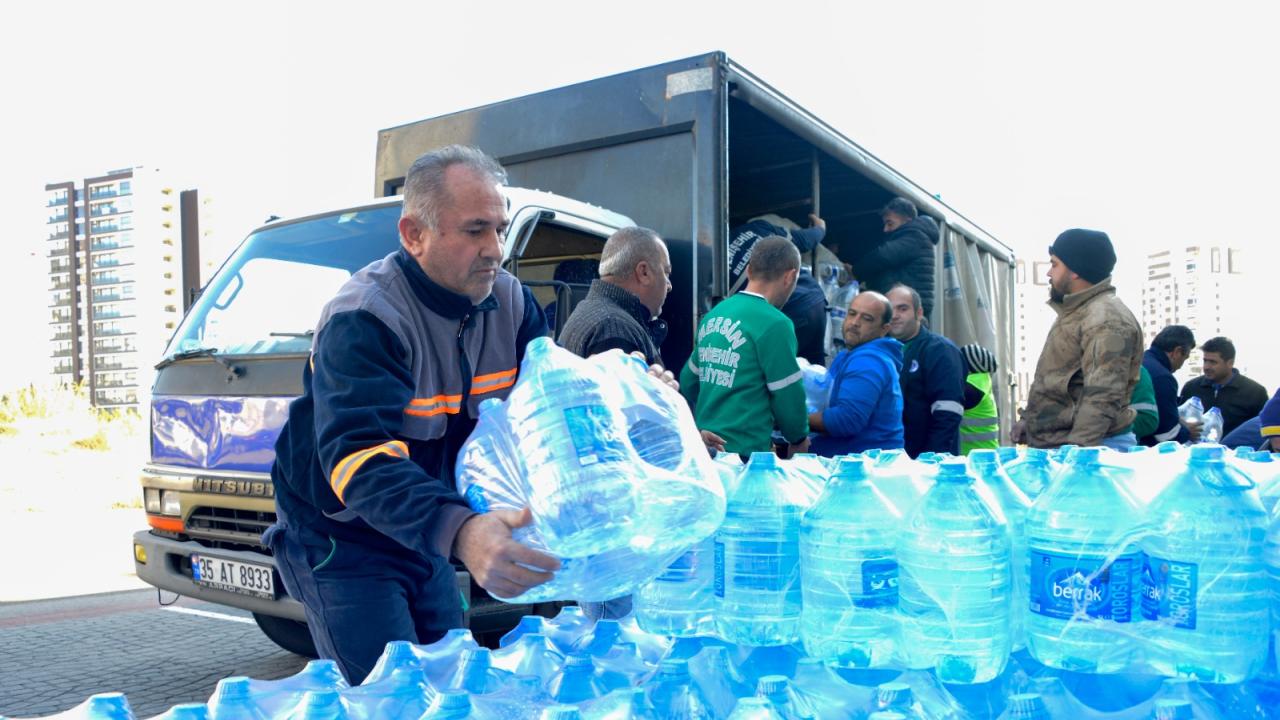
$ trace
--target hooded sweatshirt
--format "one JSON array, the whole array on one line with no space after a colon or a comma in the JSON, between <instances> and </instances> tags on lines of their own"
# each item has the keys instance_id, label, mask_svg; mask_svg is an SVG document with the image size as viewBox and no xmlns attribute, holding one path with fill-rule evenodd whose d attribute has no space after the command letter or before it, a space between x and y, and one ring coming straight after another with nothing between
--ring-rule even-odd
<instances>
[{"instance_id":1,"label":"hooded sweatshirt","mask_svg":"<svg viewBox=\"0 0 1280 720\"><path fill-rule=\"evenodd\" d=\"M810 450L817 454L830 457L873 449L901 449L904 445L902 416L903 402L899 381L902 360L903 344L894 338L886 337L871 341L840 353L832 363L828 373L833 379L828 407L823 412L822 418L826 431L812 437Z\"/></svg>"}]
</instances>

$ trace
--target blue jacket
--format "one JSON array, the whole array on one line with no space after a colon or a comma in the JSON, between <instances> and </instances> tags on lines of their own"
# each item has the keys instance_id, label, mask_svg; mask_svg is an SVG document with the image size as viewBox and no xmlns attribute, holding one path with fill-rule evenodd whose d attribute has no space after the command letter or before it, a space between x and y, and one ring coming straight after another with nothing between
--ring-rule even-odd
<instances>
[{"instance_id":1,"label":"blue jacket","mask_svg":"<svg viewBox=\"0 0 1280 720\"><path fill-rule=\"evenodd\" d=\"M1173 373L1166 353L1158 348L1152 347L1145 351L1142 364L1150 376L1158 410L1158 424L1154 434L1139 438L1142 444L1149 446L1166 441L1188 442L1190 438L1188 430L1180 424L1178 413L1178 383Z\"/></svg>"},{"instance_id":2,"label":"blue jacket","mask_svg":"<svg viewBox=\"0 0 1280 720\"><path fill-rule=\"evenodd\" d=\"M833 378L829 403L822 416L826 432L813 436L809 450L817 454L830 457L873 449L901 449L904 445L902 415L903 401L899 383L903 346L897 339L886 337L868 342L853 349L841 352L832 363L829 373Z\"/></svg>"}]
</instances>

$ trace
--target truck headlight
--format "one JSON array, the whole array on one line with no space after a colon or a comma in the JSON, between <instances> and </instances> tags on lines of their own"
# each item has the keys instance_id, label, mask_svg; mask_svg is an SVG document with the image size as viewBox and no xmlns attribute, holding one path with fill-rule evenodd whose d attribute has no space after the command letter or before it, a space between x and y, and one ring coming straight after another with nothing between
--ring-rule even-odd
<instances>
[{"instance_id":1,"label":"truck headlight","mask_svg":"<svg viewBox=\"0 0 1280 720\"><path fill-rule=\"evenodd\" d=\"M165 515L180 516L181 512L180 503L180 497L178 491L169 490L161 491L160 498L160 513Z\"/></svg>"},{"instance_id":2,"label":"truck headlight","mask_svg":"<svg viewBox=\"0 0 1280 720\"><path fill-rule=\"evenodd\" d=\"M161 493L159 489L153 488L144 488L144 505L146 513L157 514L161 512Z\"/></svg>"}]
</instances>

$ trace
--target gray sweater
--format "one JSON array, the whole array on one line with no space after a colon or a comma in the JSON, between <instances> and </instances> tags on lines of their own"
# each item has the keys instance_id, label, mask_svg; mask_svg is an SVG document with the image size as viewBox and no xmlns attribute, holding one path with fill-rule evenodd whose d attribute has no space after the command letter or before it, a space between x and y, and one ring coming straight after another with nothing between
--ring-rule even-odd
<instances>
[{"instance_id":1,"label":"gray sweater","mask_svg":"<svg viewBox=\"0 0 1280 720\"><path fill-rule=\"evenodd\" d=\"M652 319L649 309L633 294L618 286L603 280L595 279L586 297L573 311L562 331L559 342L562 347L582 357L617 348L629 353L636 351L642 352L650 364L661 363L659 349L667 331L666 322L660 319Z\"/></svg>"}]
</instances>

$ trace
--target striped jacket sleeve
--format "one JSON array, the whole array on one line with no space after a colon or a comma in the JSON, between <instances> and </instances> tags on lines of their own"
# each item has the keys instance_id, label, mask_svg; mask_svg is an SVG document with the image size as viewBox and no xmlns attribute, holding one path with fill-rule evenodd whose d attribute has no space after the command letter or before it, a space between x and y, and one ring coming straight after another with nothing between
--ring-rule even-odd
<instances>
[{"instance_id":1,"label":"striped jacket sleeve","mask_svg":"<svg viewBox=\"0 0 1280 720\"><path fill-rule=\"evenodd\" d=\"M419 552L448 557L457 530L472 513L453 487L451 478L434 478L410 458L410 451L400 434L406 408L415 396L406 351L397 336L371 313L359 310L335 314L315 337L312 378L317 456L330 490L346 508L333 516L340 520L358 516L380 532Z\"/></svg>"}]
</instances>

